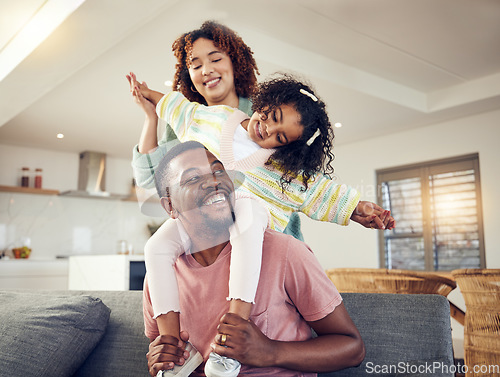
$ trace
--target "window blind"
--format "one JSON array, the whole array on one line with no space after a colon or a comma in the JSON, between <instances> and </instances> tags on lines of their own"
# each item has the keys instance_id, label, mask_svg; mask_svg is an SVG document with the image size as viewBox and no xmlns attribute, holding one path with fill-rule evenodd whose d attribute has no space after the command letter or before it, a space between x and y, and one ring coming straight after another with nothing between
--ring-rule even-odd
<instances>
[{"instance_id":1,"label":"window blind","mask_svg":"<svg viewBox=\"0 0 500 377\"><path fill-rule=\"evenodd\" d=\"M484 268L484 244L483 239L478 154L377 171L379 201L384 208L388 208L397 222L396 229L384 232L380 236L380 253L381 264L388 268L420 270L451 270L461 268Z\"/></svg>"}]
</instances>

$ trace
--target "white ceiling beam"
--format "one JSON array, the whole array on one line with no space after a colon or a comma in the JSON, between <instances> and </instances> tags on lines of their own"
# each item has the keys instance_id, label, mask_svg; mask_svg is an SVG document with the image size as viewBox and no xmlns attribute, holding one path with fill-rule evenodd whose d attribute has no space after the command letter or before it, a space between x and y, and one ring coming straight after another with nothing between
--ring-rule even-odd
<instances>
[{"instance_id":1,"label":"white ceiling beam","mask_svg":"<svg viewBox=\"0 0 500 377\"><path fill-rule=\"evenodd\" d=\"M495 74L472 80L433 92L428 94L428 108L429 112L433 112L447 109L489 99L496 97L500 97L500 72Z\"/></svg>"},{"instance_id":2,"label":"white ceiling beam","mask_svg":"<svg viewBox=\"0 0 500 377\"><path fill-rule=\"evenodd\" d=\"M414 110L424 113L431 113L490 99L500 96L500 73L461 83L429 93L425 93L355 68L310 51L298 47L286 42L240 26L239 33L247 43L252 46L256 59L268 62L276 66L285 67L287 71L294 71L307 77L315 77L333 84ZM263 39L267 43L262 43Z\"/></svg>"},{"instance_id":3,"label":"white ceiling beam","mask_svg":"<svg viewBox=\"0 0 500 377\"><path fill-rule=\"evenodd\" d=\"M424 93L397 83L335 61L313 52L305 50L286 42L240 27L239 33L248 45L252 46L256 59L285 67L287 71L295 71L307 77L313 76L331 83L418 111L427 112L427 97ZM261 42L266 39L266 43Z\"/></svg>"}]
</instances>

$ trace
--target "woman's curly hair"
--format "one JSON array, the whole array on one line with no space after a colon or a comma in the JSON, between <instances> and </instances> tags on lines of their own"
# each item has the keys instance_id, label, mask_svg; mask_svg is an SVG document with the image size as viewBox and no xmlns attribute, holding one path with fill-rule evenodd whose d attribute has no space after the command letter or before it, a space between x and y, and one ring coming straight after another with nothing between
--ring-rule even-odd
<instances>
[{"instance_id":1,"label":"woman's curly hair","mask_svg":"<svg viewBox=\"0 0 500 377\"><path fill-rule=\"evenodd\" d=\"M182 93L188 100L207 105L206 100L197 92L192 91L193 84L189 74L189 60L193 44L198 38L204 38L212 41L214 45L224 51L230 58L233 65L234 79L234 83L237 95L246 98L250 97L253 93L255 89L257 81L256 75L259 73L252 51L243 41L241 37L233 30L225 26L214 21L205 21L200 28L186 33L179 37L172 45L172 49L177 59L176 69L173 84L173 89Z\"/></svg>"},{"instance_id":2,"label":"woman's curly hair","mask_svg":"<svg viewBox=\"0 0 500 377\"><path fill-rule=\"evenodd\" d=\"M310 179L318 172L330 176L334 171L332 164L334 157L332 151L334 135L326 110L326 105L314 93L311 87L286 74L283 74L259 84L255 93L251 98L253 102L252 111L264 114L265 118L281 105L291 105L300 115L300 122L303 127L303 133L300 138L287 145L278 147L265 164L271 165L282 173L281 186L284 192L293 179L297 178L303 182L306 191ZM319 134L310 145L306 144L316 132L319 129ZM313 98L303 93L301 89L311 94Z\"/></svg>"}]
</instances>

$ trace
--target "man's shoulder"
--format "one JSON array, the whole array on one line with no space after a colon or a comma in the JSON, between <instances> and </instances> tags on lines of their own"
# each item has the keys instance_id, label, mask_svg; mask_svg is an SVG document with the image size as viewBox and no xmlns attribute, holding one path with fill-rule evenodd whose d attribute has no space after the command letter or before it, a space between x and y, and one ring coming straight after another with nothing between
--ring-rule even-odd
<instances>
[{"instance_id":1,"label":"man's shoulder","mask_svg":"<svg viewBox=\"0 0 500 377\"><path fill-rule=\"evenodd\" d=\"M286 234L267 228L264 235L264 239L263 252L266 250L271 249L270 251L274 253L277 252L288 253L291 251L300 253L305 252L312 253L311 249L304 242L297 239L290 235Z\"/></svg>"},{"instance_id":2,"label":"man's shoulder","mask_svg":"<svg viewBox=\"0 0 500 377\"><path fill-rule=\"evenodd\" d=\"M288 241L293 242L293 240L300 242L302 241L300 241L294 238L294 237L272 229L268 227L265 231L264 236L264 242L273 242Z\"/></svg>"}]
</instances>

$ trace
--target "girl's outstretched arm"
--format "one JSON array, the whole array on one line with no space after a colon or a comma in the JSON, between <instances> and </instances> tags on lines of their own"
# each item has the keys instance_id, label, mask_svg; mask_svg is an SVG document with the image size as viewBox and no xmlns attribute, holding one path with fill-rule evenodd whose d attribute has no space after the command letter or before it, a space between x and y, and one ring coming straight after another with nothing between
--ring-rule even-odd
<instances>
[{"instance_id":1,"label":"girl's outstretched arm","mask_svg":"<svg viewBox=\"0 0 500 377\"><path fill-rule=\"evenodd\" d=\"M350 220L357 222L366 228L381 229L393 229L396 225L394 218L390 215L390 211L385 210L376 204L368 201L360 201L360 193L355 189L345 184L340 184L326 176L322 174L316 174L308 185L308 189L304 192L303 201L299 206L299 210L311 218L316 220L336 223L340 225L348 225Z\"/></svg>"},{"instance_id":2,"label":"girl's outstretched arm","mask_svg":"<svg viewBox=\"0 0 500 377\"><path fill-rule=\"evenodd\" d=\"M145 118L139 142L133 149L133 156L132 165L136 184L140 187L148 189L154 188L154 176L153 172L159 162L164 156L166 152L166 148L164 144L159 149L158 146L163 143L158 143L158 119L156 112L155 103L151 102L145 95L151 96L152 93L159 93L150 90L145 82L139 83L134 73L125 76L129 83L131 93L136 103L145 113Z\"/></svg>"},{"instance_id":3,"label":"girl's outstretched arm","mask_svg":"<svg viewBox=\"0 0 500 377\"><path fill-rule=\"evenodd\" d=\"M138 146L138 151L143 154L147 154L153 151L157 148L158 144L157 130L158 118L156 114L156 109L154 104L145 98L133 83L135 81L129 76L127 76L131 85L131 92L135 103L145 112L145 118ZM145 83L141 84L147 87Z\"/></svg>"}]
</instances>

